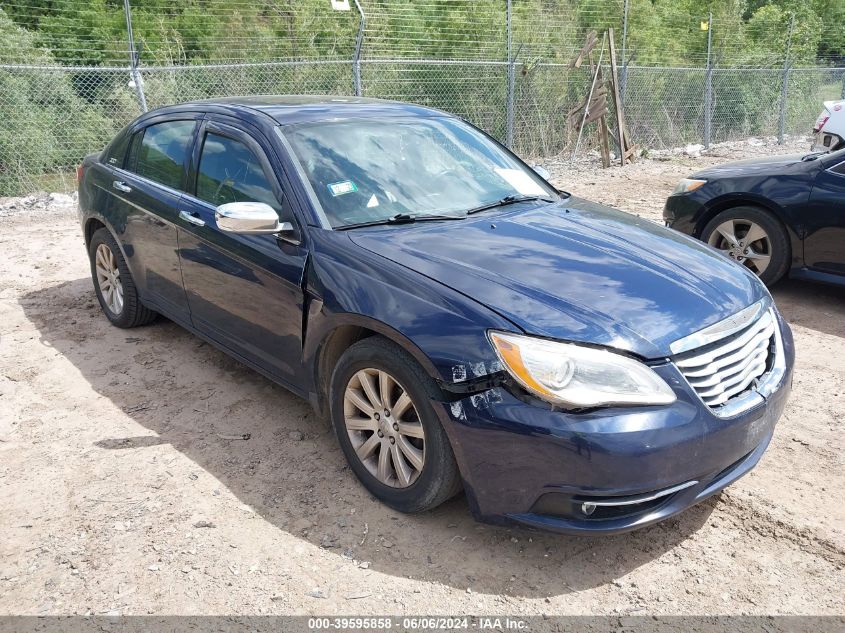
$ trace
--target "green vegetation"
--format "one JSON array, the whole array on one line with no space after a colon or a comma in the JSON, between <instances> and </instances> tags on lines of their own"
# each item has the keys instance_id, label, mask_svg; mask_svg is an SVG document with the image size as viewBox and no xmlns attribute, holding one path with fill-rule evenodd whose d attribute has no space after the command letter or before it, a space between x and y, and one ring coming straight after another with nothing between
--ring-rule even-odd
<instances>
[{"instance_id":1,"label":"green vegetation","mask_svg":"<svg viewBox=\"0 0 845 633\"><path fill-rule=\"evenodd\" d=\"M845 0L630 0L627 59L632 66L628 76L626 105L629 124L637 141L645 145L669 145L700 140L704 75L708 33L702 26L713 12L714 140L775 132L787 35L792 25L789 129L808 130L822 99L839 96L843 74L809 67L845 65ZM0 0L0 161L0 196L30 188L40 174L71 169L85 153L101 147L114 132L140 112L127 68L129 58L123 0ZM148 106L230 94L269 93L351 93L352 59L358 25L357 11L332 11L328 0L132 0L132 21ZM503 139L507 92L505 0L361 0L367 14L362 73L364 95L421 102L458 113ZM572 130L565 113L581 98L590 79L585 71L567 68L589 31L615 27L620 48L623 0L513 0L513 50L516 56L516 149L535 155L556 153L572 144ZM263 63L280 60L321 62L284 65ZM450 65L424 64L409 60L450 60ZM64 67L54 71L11 67L22 66ZM500 65L472 64L484 60Z\"/></svg>"},{"instance_id":2,"label":"green vegetation","mask_svg":"<svg viewBox=\"0 0 845 633\"><path fill-rule=\"evenodd\" d=\"M116 131L111 118L80 95L72 73L48 73L32 70L0 70L0 98L3 115L0 119L0 196L13 192L20 187L22 174L39 174L58 166L75 165L79 160L79 148L101 145ZM39 65L56 64L51 55L36 45L34 35L16 25L0 12L0 41L14 40L20 52Z\"/></svg>"},{"instance_id":3,"label":"green vegetation","mask_svg":"<svg viewBox=\"0 0 845 633\"><path fill-rule=\"evenodd\" d=\"M353 49L358 13L331 11L328 0L192 0L176 3L169 0L132 0L133 27L143 64L195 64L234 60L246 61L348 57ZM714 47L722 65L766 64L782 60L790 21L794 15L793 59L802 64L845 61L845 1L833 0L630 0L629 47L637 64L688 65L700 63L706 54L706 36L700 25L712 11ZM419 57L422 49L429 58L476 58L478 51L499 48L499 59L503 56L505 0L362 0L370 21L367 36L381 57ZM32 46L51 51L58 63L78 65L109 65L126 63L126 28L122 2L114 0L2 0L0 8L15 23L32 34ZM541 51L546 61L568 61L574 38L590 30L622 25L622 0L514 0L514 41L525 48ZM26 59L21 50L14 57Z\"/></svg>"}]
</instances>

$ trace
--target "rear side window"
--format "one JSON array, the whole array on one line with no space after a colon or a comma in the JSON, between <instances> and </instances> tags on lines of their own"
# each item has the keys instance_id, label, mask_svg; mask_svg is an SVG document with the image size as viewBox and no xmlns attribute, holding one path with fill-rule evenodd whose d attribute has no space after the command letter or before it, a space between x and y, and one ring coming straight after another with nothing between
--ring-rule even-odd
<instances>
[{"instance_id":1,"label":"rear side window","mask_svg":"<svg viewBox=\"0 0 845 633\"><path fill-rule=\"evenodd\" d=\"M195 121L174 121L157 124L147 127L137 148L137 155L133 156L136 173L164 185L177 189L182 187L185 164L195 125ZM134 143L131 153L135 153Z\"/></svg>"},{"instance_id":2,"label":"rear side window","mask_svg":"<svg viewBox=\"0 0 845 633\"><path fill-rule=\"evenodd\" d=\"M837 165L833 166L835 167L830 168L830 171L841 175L845 175L845 160Z\"/></svg>"},{"instance_id":3,"label":"rear side window","mask_svg":"<svg viewBox=\"0 0 845 633\"><path fill-rule=\"evenodd\" d=\"M197 197L216 206L227 203L249 201L264 202L278 210L279 206L259 159L247 145L237 140L213 133L207 133L202 149L197 176Z\"/></svg>"}]
</instances>

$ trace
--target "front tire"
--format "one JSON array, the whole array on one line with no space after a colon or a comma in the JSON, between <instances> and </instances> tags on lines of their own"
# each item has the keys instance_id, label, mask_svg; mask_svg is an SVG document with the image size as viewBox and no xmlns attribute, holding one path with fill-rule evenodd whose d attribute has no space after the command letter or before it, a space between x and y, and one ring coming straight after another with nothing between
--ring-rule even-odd
<instances>
[{"instance_id":1,"label":"front tire","mask_svg":"<svg viewBox=\"0 0 845 633\"><path fill-rule=\"evenodd\" d=\"M787 272L791 257L789 241L785 230L779 221L769 213L757 207L740 206L723 211L708 222L702 231L701 239L722 252L726 256L744 265L757 275L768 286L773 285Z\"/></svg>"},{"instance_id":2,"label":"front tire","mask_svg":"<svg viewBox=\"0 0 845 633\"><path fill-rule=\"evenodd\" d=\"M121 328L132 328L149 323L155 319L157 314L143 305L139 297L131 274L115 239L107 229L101 227L93 235L89 244L89 255L92 277L96 294L102 310L112 324Z\"/></svg>"},{"instance_id":3,"label":"front tire","mask_svg":"<svg viewBox=\"0 0 845 633\"><path fill-rule=\"evenodd\" d=\"M329 398L331 418L341 447L351 468L363 485L378 499L398 511L412 513L429 510L445 502L460 490L461 480L450 444L433 408L432 398L437 392L436 384L409 354L393 343L381 337L371 337L354 344L341 356L331 378Z\"/></svg>"}]
</instances>

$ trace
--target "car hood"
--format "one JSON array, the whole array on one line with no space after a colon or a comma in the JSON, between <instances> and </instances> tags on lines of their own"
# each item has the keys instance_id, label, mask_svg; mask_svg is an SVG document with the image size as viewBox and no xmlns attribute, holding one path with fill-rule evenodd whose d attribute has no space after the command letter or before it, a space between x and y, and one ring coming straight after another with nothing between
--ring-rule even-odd
<instances>
[{"instance_id":1,"label":"car hood","mask_svg":"<svg viewBox=\"0 0 845 633\"><path fill-rule=\"evenodd\" d=\"M488 213L465 220L351 231L350 238L358 245L435 280L495 310L527 333L558 339L611 346L649 359L669 355L669 343L725 318L764 296L766 291L754 276L700 242L646 220L573 197L562 202L541 207Z\"/></svg>"},{"instance_id":2,"label":"car hood","mask_svg":"<svg viewBox=\"0 0 845 633\"><path fill-rule=\"evenodd\" d=\"M818 167L818 158L804 161L801 159L809 153L800 154L762 157L730 162L710 167L695 173L690 177L705 179L711 178L734 177L757 175L771 175L781 173L808 172Z\"/></svg>"}]
</instances>

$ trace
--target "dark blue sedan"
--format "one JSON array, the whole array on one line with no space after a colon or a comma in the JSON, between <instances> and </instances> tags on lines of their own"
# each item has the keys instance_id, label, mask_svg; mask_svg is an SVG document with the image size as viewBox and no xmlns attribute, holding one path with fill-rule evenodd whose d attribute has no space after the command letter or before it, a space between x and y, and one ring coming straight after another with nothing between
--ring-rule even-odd
<instances>
[{"instance_id":1,"label":"dark blue sedan","mask_svg":"<svg viewBox=\"0 0 845 633\"><path fill-rule=\"evenodd\" d=\"M319 414L330 417L351 469L373 495L402 512L430 510L464 489L473 512L482 520L519 523L570 533L615 533L654 523L714 494L753 468L767 447L791 389L793 337L758 278L698 241L644 220L559 192L500 144L466 122L442 112L408 104L354 98L254 97L191 103L155 110L135 120L101 153L87 157L79 169L80 212L97 297L106 316L118 327L137 327L162 314L312 403Z\"/></svg>"},{"instance_id":2,"label":"dark blue sedan","mask_svg":"<svg viewBox=\"0 0 845 633\"><path fill-rule=\"evenodd\" d=\"M845 150L835 152L767 157L729 163L702 170L681 181L667 201L664 210L664 220L668 226L699 238L750 269L770 286L786 275L814 281L845 285Z\"/></svg>"}]
</instances>

